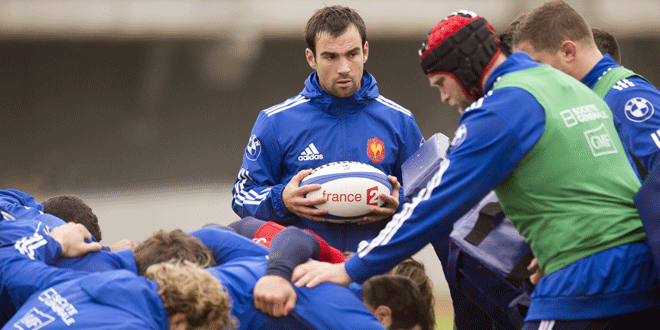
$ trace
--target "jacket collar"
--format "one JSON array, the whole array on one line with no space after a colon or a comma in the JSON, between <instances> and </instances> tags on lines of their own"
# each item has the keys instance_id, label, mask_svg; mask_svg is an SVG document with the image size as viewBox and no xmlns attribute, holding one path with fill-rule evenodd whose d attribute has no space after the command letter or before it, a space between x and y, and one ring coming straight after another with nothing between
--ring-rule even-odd
<instances>
[{"instance_id":1,"label":"jacket collar","mask_svg":"<svg viewBox=\"0 0 660 330\"><path fill-rule=\"evenodd\" d=\"M374 77L364 69L361 84L361 89L355 92L352 96L345 98L338 98L324 91L320 86L318 82L317 71L313 72L305 81L305 87L300 94L310 99L313 104L320 109L325 112L332 115L337 115L343 113L354 113L360 110L366 106L370 100L377 98L379 95L377 84Z\"/></svg>"},{"instance_id":2,"label":"jacket collar","mask_svg":"<svg viewBox=\"0 0 660 330\"><path fill-rule=\"evenodd\" d=\"M589 88L593 88L603 75L611 69L619 66L610 56L609 54L605 54L601 60L594 66L586 76L581 79L581 82L588 86Z\"/></svg>"},{"instance_id":3,"label":"jacket collar","mask_svg":"<svg viewBox=\"0 0 660 330\"><path fill-rule=\"evenodd\" d=\"M488 78L484 87L484 95L493 88L494 83L501 77L509 73L530 68L535 67L542 65L542 64L533 61L529 55L521 51L512 54L508 56L507 60L503 62L496 68L493 71Z\"/></svg>"}]
</instances>

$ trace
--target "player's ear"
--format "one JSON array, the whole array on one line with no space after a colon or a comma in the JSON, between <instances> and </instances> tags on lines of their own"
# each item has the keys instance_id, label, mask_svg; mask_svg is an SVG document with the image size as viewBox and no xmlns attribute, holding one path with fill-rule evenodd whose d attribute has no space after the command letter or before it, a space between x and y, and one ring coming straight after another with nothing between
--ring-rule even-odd
<instances>
[{"instance_id":1,"label":"player's ear","mask_svg":"<svg viewBox=\"0 0 660 330\"><path fill-rule=\"evenodd\" d=\"M577 46L573 41L567 40L560 45L560 52L564 60L568 62L572 61L575 57L577 52Z\"/></svg>"},{"instance_id":2,"label":"player's ear","mask_svg":"<svg viewBox=\"0 0 660 330\"><path fill-rule=\"evenodd\" d=\"M392 312L389 306L381 305L374 309L373 313L384 327L389 329L392 324Z\"/></svg>"},{"instance_id":3,"label":"player's ear","mask_svg":"<svg viewBox=\"0 0 660 330\"><path fill-rule=\"evenodd\" d=\"M363 47L363 51L364 55L363 63L367 63L366 62L368 58L369 50L369 45L366 41Z\"/></svg>"},{"instance_id":4,"label":"player's ear","mask_svg":"<svg viewBox=\"0 0 660 330\"><path fill-rule=\"evenodd\" d=\"M306 58L308 63L313 70L315 70L317 69L317 65L315 60L315 56L312 50L308 48L307 48L305 52Z\"/></svg>"},{"instance_id":5,"label":"player's ear","mask_svg":"<svg viewBox=\"0 0 660 330\"><path fill-rule=\"evenodd\" d=\"M187 329L187 323L186 318L184 314L180 312L179 312L169 317L169 330L182 330Z\"/></svg>"}]
</instances>

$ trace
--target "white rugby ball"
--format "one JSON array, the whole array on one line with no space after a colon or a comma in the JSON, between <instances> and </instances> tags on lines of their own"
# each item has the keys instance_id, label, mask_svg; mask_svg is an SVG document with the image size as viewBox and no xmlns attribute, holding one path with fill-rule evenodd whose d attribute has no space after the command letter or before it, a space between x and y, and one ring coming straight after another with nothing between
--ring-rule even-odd
<instances>
[{"instance_id":1,"label":"white rugby ball","mask_svg":"<svg viewBox=\"0 0 660 330\"><path fill-rule=\"evenodd\" d=\"M385 202L378 197L380 193L391 194L392 187L385 173L370 165L361 162L343 161L323 165L314 169L312 173L303 179L300 185L321 184L321 189L308 193L307 197L315 198L322 197L327 201L316 206L317 208L329 210L324 216L328 222L344 223L349 222L357 222L370 213L370 208L376 206L382 206Z\"/></svg>"}]
</instances>

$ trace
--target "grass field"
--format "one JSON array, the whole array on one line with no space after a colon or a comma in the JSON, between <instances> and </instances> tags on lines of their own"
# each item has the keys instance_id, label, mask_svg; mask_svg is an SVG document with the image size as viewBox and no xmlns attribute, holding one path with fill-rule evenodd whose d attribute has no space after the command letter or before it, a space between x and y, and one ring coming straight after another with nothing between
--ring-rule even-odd
<instances>
[{"instance_id":1,"label":"grass field","mask_svg":"<svg viewBox=\"0 0 660 330\"><path fill-rule=\"evenodd\" d=\"M436 317L436 323L435 330L452 330L453 328L453 319L452 315L437 314Z\"/></svg>"},{"instance_id":2,"label":"grass field","mask_svg":"<svg viewBox=\"0 0 660 330\"><path fill-rule=\"evenodd\" d=\"M436 296L436 304L435 308L436 314L436 323L435 330L453 330L453 309L450 297Z\"/></svg>"}]
</instances>

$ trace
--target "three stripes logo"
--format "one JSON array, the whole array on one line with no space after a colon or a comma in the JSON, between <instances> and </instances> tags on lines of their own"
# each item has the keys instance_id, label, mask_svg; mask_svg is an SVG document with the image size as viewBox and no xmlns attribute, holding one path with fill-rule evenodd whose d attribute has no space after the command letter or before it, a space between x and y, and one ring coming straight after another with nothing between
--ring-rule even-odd
<instances>
[{"instance_id":1,"label":"three stripes logo","mask_svg":"<svg viewBox=\"0 0 660 330\"><path fill-rule=\"evenodd\" d=\"M3 210L0 210L0 219L7 220L16 220L16 217L12 214Z\"/></svg>"},{"instance_id":2,"label":"three stripes logo","mask_svg":"<svg viewBox=\"0 0 660 330\"><path fill-rule=\"evenodd\" d=\"M319 152L313 143L310 143L308 147L302 152L298 158L299 161L315 160L319 160L323 159L323 155L319 153Z\"/></svg>"},{"instance_id":3,"label":"three stripes logo","mask_svg":"<svg viewBox=\"0 0 660 330\"><path fill-rule=\"evenodd\" d=\"M14 246L21 254L27 255L30 259L34 260L34 251L44 245L48 243L41 234L35 232L32 236L28 237L24 237L16 242Z\"/></svg>"},{"instance_id":4,"label":"three stripes logo","mask_svg":"<svg viewBox=\"0 0 660 330\"><path fill-rule=\"evenodd\" d=\"M657 147L660 148L660 130L659 128L656 132L652 133L651 132L651 136Z\"/></svg>"}]
</instances>

